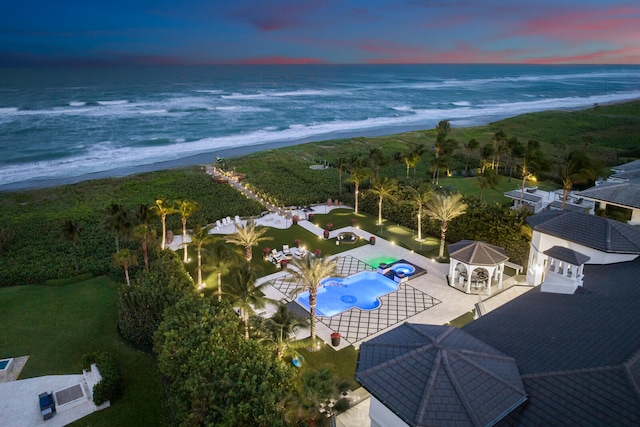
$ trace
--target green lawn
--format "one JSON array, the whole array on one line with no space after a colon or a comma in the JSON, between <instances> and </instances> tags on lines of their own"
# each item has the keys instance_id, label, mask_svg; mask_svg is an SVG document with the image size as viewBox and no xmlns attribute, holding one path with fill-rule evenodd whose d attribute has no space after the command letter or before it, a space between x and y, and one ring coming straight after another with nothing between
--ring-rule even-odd
<instances>
[{"instance_id":1,"label":"green lawn","mask_svg":"<svg viewBox=\"0 0 640 427\"><path fill-rule=\"evenodd\" d=\"M93 414L78 421L73 425L116 426L167 425L167 414L161 379L153 358L149 355L129 348L122 343L116 331L117 313L118 285L103 276L88 281L62 286L38 286L28 285L0 289L0 325L0 357L16 357L30 355L29 359L19 379L55 374L81 374L81 355L94 351L105 351L113 354L119 362L125 382L124 396L110 408Z\"/></svg>"}]
</instances>

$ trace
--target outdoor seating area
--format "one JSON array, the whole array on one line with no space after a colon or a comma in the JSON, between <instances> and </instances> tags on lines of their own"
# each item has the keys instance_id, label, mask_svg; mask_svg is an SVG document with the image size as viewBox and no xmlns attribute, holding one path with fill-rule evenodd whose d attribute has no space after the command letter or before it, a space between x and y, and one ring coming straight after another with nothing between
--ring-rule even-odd
<instances>
[{"instance_id":1,"label":"outdoor seating area","mask_svg":"<svg viewBox=\"0 0 640 427\"><path fill-rule=\"evenodd\" d=\"M45 421L52 418L56 411L55 405L53 397L53 393L44 392L39 395L39 403L40 409L42 416Z\"/></svg>"},{"instance_id":2,"label":"outdoor seating area","mask_svg":"<svg viewBox=\"0 0 640 427\"><path fill-rule=\"evenodd\" d=\"M353 244L357 242L358 238L358 237L355 233L349 232L340 232L336 237L337 242L339 242L339 244Z\"/></svg>"},{"instance_id":3,"label":"outdoor seating area","mask_svg":"<svg viewBox=\"0 0 640 427\"><path fill-rule=\"evenodd\" d=\"M277 249L272 249L270 253L266 257L271 264L277 265L283 261L290 261L295 258L302 258L307 254L307 250L304 247L302 248L295 247L290 249L289 245L283 245L282 251L278 251Z\"/></svg>"}]
</instances>

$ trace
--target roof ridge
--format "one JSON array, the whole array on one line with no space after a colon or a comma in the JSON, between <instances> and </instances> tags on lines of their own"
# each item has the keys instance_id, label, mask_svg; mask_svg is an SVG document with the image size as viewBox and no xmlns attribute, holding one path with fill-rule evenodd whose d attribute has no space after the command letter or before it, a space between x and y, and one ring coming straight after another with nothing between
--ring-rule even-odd
<instances>
[{"instance_id":1,"label":"roof ridge","mask_svg":"<svg viewBox=\"0 0 640 427\"><path fill-rule=\"evenodd\" d=\"M413 421L415 421L423 419L427 412L427 407L433 393L434 386L440 366L442 363L442 355L440 351L436 352L436 357L431 367L431 371L423 389L422 397L420 402L418 414L417 412L416 416L417 419Z\"/></svg>"},{"instance_id":2,"label":"roof ridge","mask_svg":"<svg viewBox=\"0 0 640 427\"><path fill-rule=\"evenodd\" d=\"M595 367L552 371L538 373L524 374L520 374L522 379L528 378L527 379L541 378L553 376L560 376L565 375L585 373L596 372L600 372L618 369L624 365L620 364L618 365L610 365Z\"/></svg>"},{"instance_id":3,"label":"roof ridge","mask_svg":"<svg viewBox=\"0 0 640 427\"><path fill-rule=\"evenodd\" d=\"M461 386L453 372L449 363L448 357L448 353L446 349L441 349L442 356L443 360L443 368L452 384L456 393L465 409L472 423L477 426L482 426L482 423L480 421L466 395L462 390Z\"/></svg>"}]
</instances>

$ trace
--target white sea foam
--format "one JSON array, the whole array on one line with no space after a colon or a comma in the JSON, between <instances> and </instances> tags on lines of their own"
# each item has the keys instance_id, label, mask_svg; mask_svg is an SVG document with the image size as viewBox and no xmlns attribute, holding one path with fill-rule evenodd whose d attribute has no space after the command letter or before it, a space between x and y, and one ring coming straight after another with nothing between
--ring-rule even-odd
<instances>
[{"instance_id":1,"label":"white sea foam","mask_svg":"<svg viewBox=\"0 0 640 427\"><path fill-rule=\"evenodd\" d=\"M0 114L4 114L15 113L19 111L19 109L15 107L3 107L5 108L0 108Z\"/></svg>"},{"instance_id":2,"label":"white sea foam","mask_svg":"<svg viewBox=\"0 0 640 427\"><path fill-rule=\"evenodd\" d=\"M211 109L218 111L233 112L258 112L273 111L269 108L260 107L254 106L248 106L232 105L230 106L217 106Z\"/></svg>"},{"instance_id":3,"label":"white sea foam","mask_svg":"<svg viewBox=\"0 0 640 427\"><path fill-rule=\"evenodd\" d=\"M142 110L138 112L141 114L163 114L168 113L168 110L164 109L159 109L155 110Z\"/></svg>"},{"instance_id":4,"label":"white sea foam","mask_svg":"<svg viewBox=\"0 0 640 427\"><path fill-rule=\"evenodd\" d=\"M390 107L393 109L399 111L413 111L413 108L409 107L411 106L404 105L402 106L398 106Z\"/></svg>"},{"instance_id":5,"label":"white sea foam","mask_svg":"<svg viewBox=\"0 0 640 427\"><path fill-rule=\"evenodd\" d=\"M205 89L201 90L196 90L196 92L201 93L207 93L214 94L218 94L224 92L221 90L212 90Z\"/></svg>"},{"instance_id":6,"label":"white sea foam","mask_svg":"<svg viewBox=\"0 0 640 427\"><path fill-rule=\"evenodd\" d=\"M69 104L69 106L78 107L85 106L86 104L86 102L82 101L70 101Z\"/></svg>"},{"instance_id":7,"label":"white sea foam","mask_svg":"<svg viewBox=\"0 0 640 427\"><path fill-rule=\"evenodd\" d=\"M456 102L452 102L453 105L460 106L469 106L472 104L468 101L458 101Z\"/></svg>"},{"instance_id":8,"label":"white sea foam","mask_svg":"<svg viewBox=\"0 0 640 427\"><path fill-rule=\"evenodd\" d=\"M109 101L97 101L98 104L101 105L105 106L118 105L128 104L130 102L127 100L111 100Z\"/></svg>"}]
</instances>

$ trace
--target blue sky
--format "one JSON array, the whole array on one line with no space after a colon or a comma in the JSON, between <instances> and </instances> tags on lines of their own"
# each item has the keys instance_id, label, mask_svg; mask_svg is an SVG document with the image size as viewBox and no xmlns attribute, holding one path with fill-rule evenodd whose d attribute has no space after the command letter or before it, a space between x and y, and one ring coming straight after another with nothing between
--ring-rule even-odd
<instances>
[{"instance_id":1,"label":"blue sky","mask_svg":"<svg viewBox=\"0 0 640 427\"><path fill-rule=\"evenodd\" d=\"M201 64L412 63L607 63L640 64L640 0L269 0L195 0L177 1L155 0L34 0L6 4L0 17L0 65Z\"/></svg>"}]
</instances>

